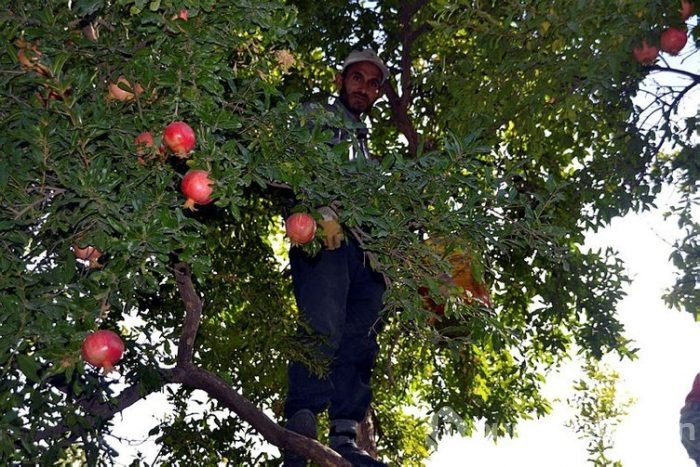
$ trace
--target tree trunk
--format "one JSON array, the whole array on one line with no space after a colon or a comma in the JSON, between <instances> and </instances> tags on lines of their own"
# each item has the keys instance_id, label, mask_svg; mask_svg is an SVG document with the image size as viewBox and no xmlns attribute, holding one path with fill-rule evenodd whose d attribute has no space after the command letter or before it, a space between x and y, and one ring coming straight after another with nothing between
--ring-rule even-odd
<instances>
[{"instance_id":1,"label":"tree trunk","mask_svg":"<svg viewBox=\"0 0 700 467\"><path fill-rule=\"evenodd\" d=\"M372 457L376 459L378 454L377 445L377 440L376 419L372 409L370 408L360 426L359 424L356 442L360 448L368 452Z\"/></svg>"}]
</instances>

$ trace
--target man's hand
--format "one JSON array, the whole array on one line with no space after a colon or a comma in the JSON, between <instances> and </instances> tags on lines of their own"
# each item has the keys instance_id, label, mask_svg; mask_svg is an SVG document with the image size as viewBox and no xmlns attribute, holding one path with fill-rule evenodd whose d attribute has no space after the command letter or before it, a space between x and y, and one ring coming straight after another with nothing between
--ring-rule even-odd
<instances>
[{"instance_id":1,"label":"man's hand","mask_svg":"<svg viewBox=\"0 0 700 467\"><path fill-rule=\"evenodd\" d=\"M323 230L324 234L322 241L326 249L331 250L339 248L344 238L343 229L338 221L338 217L335 211L331 208L327 206L323 206L317 209L322 216L322 220L318 221L319 224Z\"/></svg>"}]
</instances>

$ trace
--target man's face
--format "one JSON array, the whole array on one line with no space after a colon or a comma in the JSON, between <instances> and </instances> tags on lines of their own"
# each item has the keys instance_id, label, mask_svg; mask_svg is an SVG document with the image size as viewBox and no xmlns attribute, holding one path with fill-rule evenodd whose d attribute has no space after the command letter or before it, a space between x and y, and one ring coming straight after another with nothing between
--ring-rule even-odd
<instances>
[{"instance_id":1,"label":"man's face","mask_svg":"<svg viewBox=\"0 0 700 467\"><path fill-rule=\"evenodd\" d=\"M357 116L370 110L373 104L379 98L382 79L382 74L380 69L375 65L369 62L360 62L352 64L348 67L344 76L338 75L336 82L340 90L339 95L340 100L351 112Z\"/></svg>"}]
</instances>

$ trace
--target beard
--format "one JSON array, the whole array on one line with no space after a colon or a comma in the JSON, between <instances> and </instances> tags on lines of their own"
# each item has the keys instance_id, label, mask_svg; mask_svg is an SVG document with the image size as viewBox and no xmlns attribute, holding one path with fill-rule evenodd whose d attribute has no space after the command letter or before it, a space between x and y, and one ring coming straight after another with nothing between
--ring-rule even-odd
<instances>
[{"instance_id":1,"label":"beard","mask_svg":"<svg viewBox=\"0 0 700 467\"><path fill-rule=\"evenodd\" d=\"M349 111L359 117L362 113L366 113L371 109L372 103L366 95L359 93L348 94L348 92L343 88L339 95L340 100Z\"/></svg>"}]
</instances>

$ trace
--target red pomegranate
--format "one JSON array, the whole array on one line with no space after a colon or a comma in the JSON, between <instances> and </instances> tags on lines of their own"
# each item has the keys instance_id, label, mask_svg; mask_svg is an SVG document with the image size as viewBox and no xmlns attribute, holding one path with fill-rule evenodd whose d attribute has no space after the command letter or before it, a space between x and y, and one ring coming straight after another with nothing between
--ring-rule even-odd
<instances>
[{"instance_id":1,"label":"red pomegranate","mask_svg":"<svg viewBox=\"0 0 700 467\"><path fill-rule=\"evenodd\" d=\"M303 245L313 240L316 232L316 221L310 214L303 212L298 212L290 215L285 222L285 229L287 237L290 239L292 245Z\"/></svg>"},{"instance_id":2,"label":"red pomegranate","mask_svg":"<svg viewBox=\"0 0 700 467\"><path fill-rule=\"evenodd\" d=\"M121 360L125 348L122 339L114 332L110 330L98 330L87 335L84 340L82 345L81 352L84 360L88 363L96 367L103 369L104 373L110 372L118 361Z\"/></svg>"},{"instance_id":3,"label":"red pomegranate","mask_svg":"<svg viewBox=\"0 0 700 467\"><path fill-rule=\"evenodd\" d=\"M135 137L134 142L135 147L136 145L136 153L138 160L139 164L144 165L145 161L144 157L154 145L154 139L152 133L147 131L144 131Z\"/></svg>"},{"instance_id":4,"label":"red pomegranate","mask_svg":"<svg viewBox=\"0 0 700 467\"><path fill-rule=\"evenodd\" d=\"M177 156L181 158L186 158L189 152L194 148L196 140L194 130L186 123L181 121L177 121L169 124L165 129L163 135L163 143Z\"/></svg>"},{"instance_id":5,"label":"red pomegranate","mask_svg":"<svg viewBox=\"0 0 700 467\"><path fill-rule=\"evenodd\" d=\"M661 50L671 55L678 55L685 46L688 38L686 31L675 27L669 27L662 32L660 36L660 46Z\"/></svg>"},{"instance_id":6,"label":"red pomegranate","mask_svg":"<svg viewBox=\"0 0 700 467\"><path fill-rule=\"evenodd\" d=\"M183 208L194 210L194 204L205 205L212 202L211 193L212 195L214 181L210 179L208 171L197 169L193 169L188 171L182 179L180 187L181 191L187 198Z\"/></svg>"},{"instance_id":7,"label":"red pomegranate","mask_svg":"<svg viewBox=\"0 0 700 467\"><path fill-rule=\"evenodd\" d=\"M138 154L142 155L146 152L147 148L153 147L154 143L154 139L152 133L147 131L144 131L135 137L134 142L137 149Z\"/></svg>"}]
</instances>

